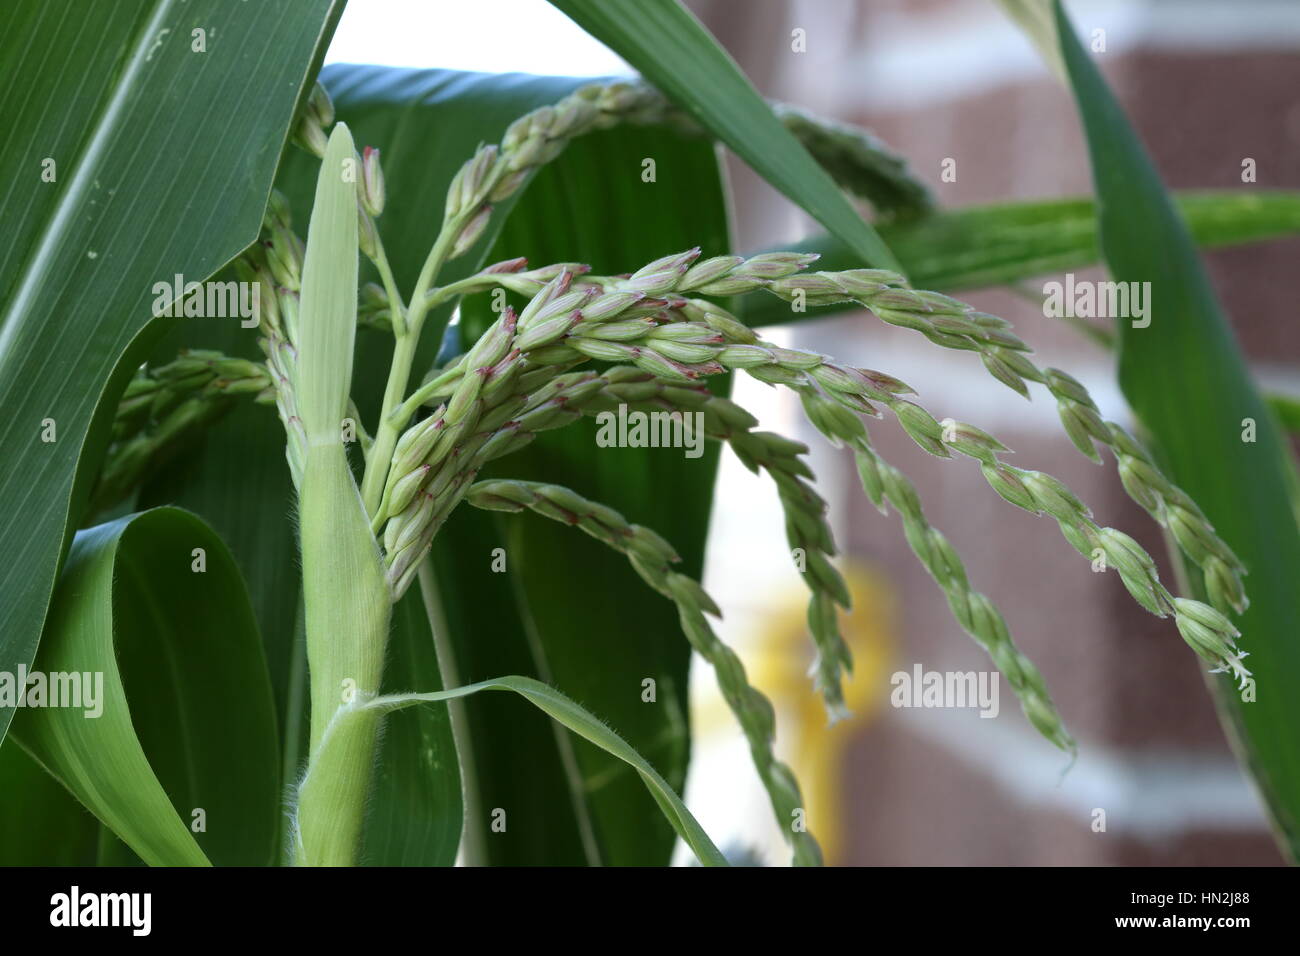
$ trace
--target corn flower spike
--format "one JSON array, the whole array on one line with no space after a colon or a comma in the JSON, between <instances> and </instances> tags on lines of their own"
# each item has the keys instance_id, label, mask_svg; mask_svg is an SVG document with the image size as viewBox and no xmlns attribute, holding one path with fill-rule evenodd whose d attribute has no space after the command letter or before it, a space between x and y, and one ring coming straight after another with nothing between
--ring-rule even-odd
<instances>
[{"instance_id":1,"label":"corn flower spike","mask_svg":"<svg viewBox=\"0 0 1300 956\"><path fill-rule=\"evenodd\" d=\"M182 350L174 361L151 369L142 367L129 382L116 411L106 458L87 505L86 516L92 516L118 503L194 435L224 415L239 396L253 396L255 401L266 405L275 401L271 374L266 365L208 350Z\"/></svg>"},{"instance_id":2,"label":"corn flower spike","mask_svg":"<svg viewBox=\"0 0 1300 956\"><path fill-rule=\"evenodd\" d=\"M849 598L845 584L830 560L836 553L832 532L826 520L826 503L811 486L813 475L804 459L808 449L802 444L768 432L756 431L757 419L731 400L713 395L705 385L684 385L655 377L638 369L612 368L603 375L608 384L582 404L587 416L618 411L620 404L628 409L650 413L700 413L706 438L726 443L749 470L766 472L775 483L784 514L787 540L810 592L808 623L818 652L811 670L816 691L822 695L831 723L848 715L841 687L842 673L852 668L851 654L838 629L837 608L848 608Z\"/></svg>"},{"instance_id":3,"label":"corn flower spike","mask_svg":"<svg viewBox=\"0 0 1300 956\"><path fill-rule=\"evenodd\" d=\"M1028 381L1045 386L1056 401L1064 432L1082 453L1099 464L1098 445L1113 452L1127 494L1175 537L1184 553L1203 571L1207 592L1220 611L1245 612L1248 602L1240 580L1247 570L1187 495L1163 474L1148 451L1121 426L1104 420L1085 386L1066 373L1054 368L1040 369L1028 356L1029 347L1010 331L1009 323L949 297L908 288L902 276L878 270L853 270L793 276L766 284L766 289L787 300L802 294L810 305L851 301L863 306L887 323L912 328L942 347L978 352L991 375L1028 398Z\"/></svg>"},{"instance_id":4,"label":"corn flower spike","mask_svg":"<svg viewBox=\"0 0 1300 956\"><path fill-rule=\"evenodd\" d=\"M263 226L267 239L251 247L236 263L236 273L244 281L257 281L260 285L259 301L261 305L259 346L265 355L270 381L267 398L275 404L286 433L286 454L295 488L300 487L303 462L305 458L306 434L298 411L295 384L297 373L297 324L300 296L301 272L305 247L300 238L294 233L287 200L277 192L273 192ZM279 282L270 265L273 254L284 283Z\"/></svg>"},{"instance_id":5,"label":"corn flower spike","mask_svg":"<svg viewBox=\"0 0 1300 956\"><path fill-rule=\"evenodd\" d=\"M323 85L316 81L304 106L293 136L294 142L318 158L324 158L329 128L333 124L335 116L333 104Z\"/></svg>"},{"instance_id":6,"label":"corn flower spike","mask_svg":"<svg viewBox=\"0 0 1300 956\"><path fill-rule=\"evenodd\" d=\"M699 126L658 92L644 84L621 82L583 86L557 103L538 108L510 124L499 145L482 147L453 178L445 208L445 222L461 222L461 232L453 244L452 257L465 253L485 227L492 206L513 196L537 169L556 158L574 138L622 123L672 125L685 132L701 133ZM908 172L905 162L865 131L826 121L790 107L778 107L777 116L804 143L843 187L873 203L885 214L911 215L929 209L931 202L927 188ZM310 149L323 152L322 116L309 110L297 138Z\"/></svg>"},{"instance_id":7,"label":"corn flower spike","mask_svg":"<svg viewBox=\"0 0 1300 956\"><path fill-rule=\"evenodd\" d=\"M1046 386L1056 400L1065 433L1083 453L1097 462L1096 445L1111 448L1127 492L1176 538L1186 554L1206 575L1207 592L1218 602L1220 611L1246 609L1246 598L1239 579L1247 571L1186 494L1163 475L1148 452L1118 424L1104 421L1084 386L1060 369L1040 369L1027 357L1028 346L1009 330L1009 323L942 294L908 289L902 276L881 269L797 274L810 257L792 253L772 253L750 258L720 257L693 265L671 292L678 294L736 294L763 289L790 300L800 299L809 305L854 301L889 323L915 329L943 347L979 352L992 375L1028 397L1028 381ZM770 368L783 362L767 347L768 362L764 362L761 343L739 341L716 358L726 366L747 368L750 374L777 385L797 382L789 368ZM921 447L934 454L946 455L945 446L936 439L929 418L899 405L900 421ZM587 276L585 282L611 291L625 287L628 278ZM709 314L709 304L686 302L683 311ZM859 411L871 414L865 393L859 396ZM840 389L841 397L852 389Z\"/></svg>"},{"instance_id":8,"label":"corn flower spike","mask_svg":"<svg viewBox=\"0 0 1300 956\"><path fill-rule=\"evenodd\" d=\"M776 347L759 339L721 308L705 300L683 298L681 293L724 289L728 294L763 287L788 295L797 279L806 295L836 302L846 295L869 300L902 323L929 331L944 341L990 341L1008 357L1003 364L1049 384L1063 400L1082 403L1082 385L1058 371L1040 372L1021 354L1026 347L1008 333L1003 320L973 312L947 296L903 288L896 274L875 270L795 275L808 256L778 253L745 259L727 256L699 262L697 249L660 259L628 277L585 276L577 282L567 270L550 282L520 314L519 329L535 328L522 350L530 362L568 367L591 358L632 365L666 381L687 385L704 376L739 368L759 380L792 388L802 395L810 418L832 441L854 445L851 413L879 415L878 404L889 406L912 439L930 453L946 458L955 453L976 459L994 491L1022 508L1054 517L1068 542L1090 558L1105 553L1106 536L1077 497L1050 475L1013 468L996 457L1006 448L977 427L949 420L940 422L915 403L902 398L911 387L883 373L841 366L818 354ZM1130 435L1084 414L1079 426L1097 438L1103 431L1161 506L1156 512L1172 523L1185 548L1196 546L1217 577L1215 595L1237 597L1239 562L1214 536L1189 498L1164 480ZM1114 564L1126 588L1144 608L1162 617L1175 610L1149 556L1143 562ZM859 455L865 489L880 506L884 493ZM653 297L611 303L612 297L631 292L645 296L644 283L652 286ZM815 635L827 618L823 605L810 618ZM600 330L621 322L627 327L613 338L603 337ZM628 317L644 315L653 319L640 333ZM1242 674L1239 656L1218 663ZM828 410L833 403L851 414L846 418ZM810 401L818 393L828 401Z\"/></svg>"}]
</instances>

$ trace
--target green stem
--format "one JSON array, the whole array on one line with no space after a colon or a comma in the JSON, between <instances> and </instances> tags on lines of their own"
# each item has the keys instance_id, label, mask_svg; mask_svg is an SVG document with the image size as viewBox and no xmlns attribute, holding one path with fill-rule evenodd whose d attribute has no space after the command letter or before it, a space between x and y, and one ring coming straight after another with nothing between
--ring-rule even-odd
<instances>
[{"instance_id":1,"label":"green stem","mask_svg":"<svg viewBox=\"0 0 1300 956\"><path fill-rule=\"evenodd\" d=\"M375 239L376 255L370 258L380 275L388 300L394 333L400 335L406 331L406 308L401 298L383 243L376 230Z\"/></svg>"},{"instance_id":2,"label":"green stem","mask_svg":"<svg viewBox=\"0 0 1300 956\"><path fill-rule=\"evenodd\" d=\"M411 299L411 306L405 321L405 328L399 331L395 322L396 343L373 446L365 470L361 491L367 514L373 516L377 514L388 475L393 450L405 421L395 422L391 413L403 402L419 340L420 331L431 304L427 293L441 268L449 256L455 241L467 220L463 214L445 222L424 264Z\"/></svg>"},{"instance_id":3,"label":"green stem","mask_svg":"<svg viewBox=\"0 0 1300 956\"><path fill-rule=\"evenodd\" d=\"M420 406L434 396L445 393L450 385L458 381L463 373L458 365L454 365L422 386L393 411L390 417L399 429L403 427Z\"/></svg>"},{"instance_id":4,"label":"green stem","mask_svg":"<svg viewBox=\"0 0 1300 956\"><path fill-rule=\"evenodd\" d=\"M488 863L481 828L468 823L480 813L482 805L476 761L467 711L463 699L448 700L450 724L459 760L463 806L465 810L460 849L466 866L479 866ZM443 689L458 687L461 682L457 661L433 568L432 557L425 557L417 573L420 589L432 635Z\"/></svg>"}]
</instances>

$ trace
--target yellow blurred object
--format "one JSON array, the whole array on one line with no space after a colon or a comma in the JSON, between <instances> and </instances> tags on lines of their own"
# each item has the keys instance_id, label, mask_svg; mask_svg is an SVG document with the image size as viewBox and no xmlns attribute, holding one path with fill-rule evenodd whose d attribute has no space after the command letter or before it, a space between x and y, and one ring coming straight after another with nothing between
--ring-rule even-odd
<instances>
[{"instance_id":1,"label":"yellow blurred object","mask_svg":"<svg viewBox=\"0 0 1300 956\"><path fill-rule=\"evenodd\" d=\"M806 621L807 590L800 586L781 590L766 604L762 627L750 642L739 648L753 684L771 699L777 710L777 748L779 756L793 767L804 793L808 825L821 844L828 866L840 862L845 855L842 768L845 748L875 717L890 692L889 676L896 654L894 590L888 577L860 563L845 561L841 569L852 599L851 611L839 613L841 632L853 655L854 671L844 681L844 696L851 716L831 727L820 696L814 692L809 674L815 651ZM697 715L696 732L731 718L716 691L704 713Z\"/></svg>"}]
</instances>

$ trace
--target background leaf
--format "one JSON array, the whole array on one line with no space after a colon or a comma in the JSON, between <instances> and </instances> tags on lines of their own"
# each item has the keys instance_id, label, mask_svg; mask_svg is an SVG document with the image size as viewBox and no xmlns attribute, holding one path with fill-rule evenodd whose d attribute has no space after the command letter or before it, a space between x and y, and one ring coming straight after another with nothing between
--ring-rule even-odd
<instances>
[{"instance_id":1,"label":"background leaf","mask_svg":"<svg viewBox=\"0 0 1300 956\"><path fill-rule=\"evenodd\" d=\"M1124 113L1076 37L1059 3L1053 4L1059 44L1085 127L1099 203L1099 226L1103 255L1115 281L1150 282L1151 324L1145 329L1121 321L1120 385L1141 421L1154 437L1175 482L1189 492L1250 571L1245 584L1252 605L1238 622L1257 686L1257 701L1244 703L1232 682L1221 677L1211 680L1223 713L1264 795L1276 827L1293 858L1300 856L1300 697L1293 691L1300 680L1300 643L1295 636L1300 614L1300 536L1288 496L1289 461L1274 421L1251 380L1250 372L1201 266L1190 237ZM1243 420L1255 420L1256 441L1242 442Z\"/></svg>"},{"instance_id":2,"label":"background leaf","mask_svg":"<svg viewBox=\"0 0 1300 956\"><path fill-rule=\"evenodd\" d=\"M1101 260L1096 205L1090 197L993 204L938 211L904 222L879 223L880 236L890 245L914 287L949 293L1015 282L1095 265ZM1173 197L1196 243L1206 249L1300 234L1300 192L1264 189L1256 191L1185 191ZM760 290L745 297L746 321L753 326L798 322L860 308L850 302L793 313L787 302ZM816 269L835 271L862 267L864 263L841 242L824 234L781 248L821 254Z\"/></svg>"},{"instance_id":3,"label":"background leaf","mask_svg":"<svg viewBox=\"0 0 1300 956\"><path fill-rule=\"evenodd\" d=\"M8 463L0 477L5 508L0 521L6 559L0 573L0 669L12 671L33 659L70 525L74 525L107 436L103 427L129 374L164 331L164 321L150 319L153 283L182 273L188 281L204 279L253 240L293 110L314 60L320 56L342 5L331 0L285 0L247 5L208 0L84 4L71 0L22 0L8 5L0 50L0 98L13 108L6 114L6 148L0 156L0 220L6 224L0 251L0 396L0 452ZM207 53L191 52L191 28L207 30ZM43 159L55 160L56 181L42 182ZM57 440L43 443L40 433L46 420L55 422ZM0 735L13 714L0 709Z\"/></svg>"},{"instance_id":4,"label":"background leaf","mask_svg":"<svg viewBox=\"0 0 1300 956\"><path fill-rule=\"evenodd\" d=\"M69 554L35 667L43 672L103 674L102 715L91 718L83 708L23 708L13 726L13 738L144 860L151 865L264 865L275 861L281 824L278 744L270 688L252 611L234 561L217 536L192 513L164 507L79 532ZM206 830L192 835L193 810L203 810ZM195 548L203 549L206 570L193 571Z\"/></svg>"},{"instance_id":5,"label":"background leaf","mask_svg":"<svg viewBox=\"0 0 1300 956\"><path fill-rule=\"evenodd\" d=\"M723 48L678 0L551 0L556 7L640 71L643 76L749 164L760 175L808 213L865 262L874 267L899 269L888 247L854 209L827 174L784 127Z\"/></svg>"},{"instance_id":6,"label":"background leaf","mask_svg":"<svg viewBox=\"0 0 1300 956\"><path fill-rule=\"evenodd\" d=\"M290 781L297 773L297 755L306 744L305 709L305 654L298 628L301 581L293 519L293 489L286 460L284 431L273 409L243 401L209 429L200 442L183 451L142 486L136 504L142 510L171 503L200 515L228 545L243 574L262 638L287 760L283 776ZM180 325L160 343L152 358L159 365L174 358L182 347L215 349L231 355L260 359L253 330L240 329L237 323L213 323L200 320Z\"/></svg>"}]
</instances>

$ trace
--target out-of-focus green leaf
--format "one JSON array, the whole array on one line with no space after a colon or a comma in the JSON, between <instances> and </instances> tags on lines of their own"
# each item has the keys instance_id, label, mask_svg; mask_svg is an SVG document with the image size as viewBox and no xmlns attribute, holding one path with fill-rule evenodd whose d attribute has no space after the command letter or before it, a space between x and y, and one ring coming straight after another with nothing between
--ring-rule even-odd
<instances>
[{"instance_id":1,"label":"out-of-focus green leaf","mask_svg":"<svg viewBox=\"0 0 1300 956\"><path fill-rule=\"evenodd\" d=\"M171 501L204 516L225 538L250 583L250 597L262 630L284 742L284 776L293 780L305 756L307 727L305 650L297 616L300 588L291 506L293 493L284 454L284 432L273 410L245 403L212 428L202 445L163 470L141 491L141 506ZM360 862L373 865L448 865L454 861L462 825L460 784L446 708L430 708L393 716L381 737L375 785L369 803ZM427 620L415 589L394 610L384 685L385 693L442 685ZM230 354L249 351L251 333L236 327L217 335L194 336L186 345L220 349ZM179 342L168 340L172 356Z\"/></svg>"},{"instance_id":2,"label":"out-of-focus green leaf","mask_svg":"<svg viewBox=\"0 0 1300 956\"><path fill-rule=\"evenodd\" d=\"M899 268L888 247L854 209L829 176L785 128L724 49L678 0L551 0L555 6L639 70L643 76L736 153L771 184L807 212L864 261L877 268Z\"/></svg>"},{"instance_id":3,"label":"out-of-focus green leaf","mask_svg":"<svg viewBox=\"0 0 1300 956\"><path fill-rule=\"evenodd\" d=\"M246 5L213 0L82 3L71 0L22 0L7 5L0 41L0 100L6 104L5 147L0 154L0 390L0 453L6 462L0 481L5 506L0 523L5 558L0 577L0 670L13 671L33 660L71 525L75 524L106 437L105 425L127 378L162 333L165 320L150 320L154 284L179 274L192 281L207 277L254 239L272 176L298 99L342 8L336 0L284 0ZM205 29L206 53L193 51L195 27ZM12 713L0 709L0 735Z\"/></svg>"},{"instance_id":4,"label":"out-of-focus green leaf","mask_svg":"<svg viewBox=\"0 0 1300 956\"><path fill-rule=\"evenodd\" d=\"M914 287L950 292L1000 285L1094 265L1100 261L1096 205L1089 197L1004 203L940 211L912 221L879 224L880 234L894 252ZM1186 191L1173 196L1195 242L1206 249L1300 234L1300 192L1280 190ZM788 303L760 290L745 297L746 321L753 326L798 322L859 308L850 302L794 314ZM837 240L823 234L792 245L793 250L821 254L815 268L830 271L863 267L863 261Z\"/></svg>"},{"instance_id":5,"label":"out-of-focus green leaf","mask_svg":"<svg viewBox=\"0 0 1300 956\"><path fill-rule=\"evenodd\" d=\"M1074 33L1059 2L1054 4L1057 37L1087 135L1099 206L1099 231L1103 256L1116 282L1150 282L1151 325L1142 329L1120 321L1120 383L1136 414L1155 440L1174 480L1190 493L1249 570L1245 585L1252 604L1238 622L1255 683L1253 698L1246 702L1231 681L1220 677L1212 682L1231 731L1264 796L1280 836L1293 857L1300 856L1300 694L1300 644L1296 630L1300 615L1300 536L1288 496L1288 461L1276 424L1250 377L1246 363L1202 269L1190 235L1121 108ZM1254 441L1242 440L1247 419L1254 422Z\"/></svg>"},{"instance_id":6,"label":"out-of-focus green leaf","mask_svg":"<svg viewBox=\"0 0 1300 956\"><path fill-rule=\"evenodd\" d=\"M270 688L253 614L236 565L219 538L198 517L176 508L159 508L79 532L69 554L34 667L53 685L54 675L81 675L78 705L23 707L12 727L13 738L149 865L266 865L275 860L281 824L278 742Z\"/></svg>"},{"instance_id":7,"label":"out-of-focus green leaf","mask_svg":"<svg viewBox=\"0 0 1300 956\"><path fill-rule=\"evenodd\" d=\"M1267 401L1284 428L1293 435L1300 435L1300 399L1293 396L1275 394L1267 395Z\"/></svg>"}]
</instances>

